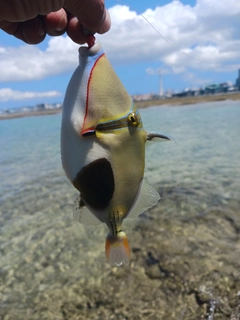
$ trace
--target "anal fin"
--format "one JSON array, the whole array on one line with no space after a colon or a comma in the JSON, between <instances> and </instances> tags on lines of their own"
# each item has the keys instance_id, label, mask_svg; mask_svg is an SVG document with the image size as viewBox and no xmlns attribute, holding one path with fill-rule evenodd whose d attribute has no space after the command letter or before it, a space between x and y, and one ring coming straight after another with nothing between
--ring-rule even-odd
<instances>
[{"instance_id":1,"label":"anal fin","mask_svg":"<svg viewBox=\"0 0 240 320\"><path fill-rule=\"evenodd\" d=\"M145 178L143 179L142 179L140 187L134 203L131 208L128 214L127 218L133 219L151 207L157 204L157 203L160 199L160 196L153 186L151 186Z\"/></svg>"}]
</instances>

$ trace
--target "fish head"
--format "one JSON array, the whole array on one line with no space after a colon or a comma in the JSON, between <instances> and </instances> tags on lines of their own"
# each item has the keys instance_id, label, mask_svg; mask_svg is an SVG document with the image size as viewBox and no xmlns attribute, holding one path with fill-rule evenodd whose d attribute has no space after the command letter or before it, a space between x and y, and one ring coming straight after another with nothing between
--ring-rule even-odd
<instances>
[{"instance_id":1,"label":"fish head","mask_svg":"<svg viewBox=\"0 0 240 320\"><path fill-rule=\"evenodd\" d=\"M80 48L79 52L80 60L80 66L84 64L87 54L87 63L82 77L86 80L80 84L84 93L84 101L82 108L84 111L84 117L81 130L81 134L85 134L95 128L100 123L106 122L110 120L114 121L115 120L122 117L128 113L132 105L132 100L112 67L103 50L99 42L90 49Z\"/></svg>"}]
</instances>

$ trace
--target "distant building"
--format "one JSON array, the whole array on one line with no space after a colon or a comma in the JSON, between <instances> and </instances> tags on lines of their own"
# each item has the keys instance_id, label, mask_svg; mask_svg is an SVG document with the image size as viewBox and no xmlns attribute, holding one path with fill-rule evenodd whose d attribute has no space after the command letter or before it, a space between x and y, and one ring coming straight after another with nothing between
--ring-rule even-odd
<instances>
[{"instance_id":1,"label":"distant building","mask_svg":"<svg viewBox=\"0 0 240 320\"><path fill-rule=\"evenodd\" d=\"M219 92L224 92L224 93L228 92L229 88L233 85L229 82L223 82L225 83L220 83L219 86Z\"/></svg>"},{"instance_id":2,"label":"distant building","mask_svg":"<svg viewBox=\"0 0 240 320\"><path fill-rule=\"evenodd\" d=\"M205 87L205 94L214 94L218 92L219 92L219 85L217 84L211 84Z\"/></svg>"},{"instance_id":3,"label":"distant building","mask_svg":"<svg viewBox=\"0 0 240 320\"><path fill-rule=\"evenodd\" d=\"M43 103L39 104L37 104L36 107L37 110L40 111L44 110L45 108L45 104Z\"/></svg>"},{"instance_id":4,"label":"distant building","mask_svg":"<svg viewBox=\"0 0 240 320\"><path fill-rule=\"evenodd\" d=\"M173 94L172 90L168 90L170 89L166 90L165 94L165 98L170 98L174 95Z\"/></svg>"},{"instance_id":5,"label":"distant building","mask_svg":"<svg viewBox=\"0 0 240 320\"><path fill-rule=\"evenodd\" d=\"M160 98L164 96L164 94L163 83L161 69L159 72L159 96Z\"/></svg>"},{"instance_id":6,"label":"distant building","mask_svg":"<svg viewBox=\"0 0 240 320\"><path fill-rule=\"evenodd\" d=\"M238 78L236 80L236 86L240 92L240 68L238 71Z\"/></svg>"}]
</instances>

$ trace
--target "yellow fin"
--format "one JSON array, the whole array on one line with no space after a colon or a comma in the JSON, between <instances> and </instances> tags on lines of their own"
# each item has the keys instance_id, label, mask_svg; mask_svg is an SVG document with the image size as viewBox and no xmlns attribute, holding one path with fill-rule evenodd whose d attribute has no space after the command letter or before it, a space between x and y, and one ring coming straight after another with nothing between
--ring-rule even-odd
<instances>
[{"instance_id":1,"label":"yellow fin","mask_svg":"<svg viewBox=\"0 0 240 320\"><path fill-rule=\"evenodd\" d=\"M117 236L113 236L110 234L107 236L106 241L105 249L106 257L108 261L112 266L117 265L115 266L120 266L123 264L129 265L130 261L130 249L127 236L126 235L122 230Z\"/></svg>"}]
</instances>

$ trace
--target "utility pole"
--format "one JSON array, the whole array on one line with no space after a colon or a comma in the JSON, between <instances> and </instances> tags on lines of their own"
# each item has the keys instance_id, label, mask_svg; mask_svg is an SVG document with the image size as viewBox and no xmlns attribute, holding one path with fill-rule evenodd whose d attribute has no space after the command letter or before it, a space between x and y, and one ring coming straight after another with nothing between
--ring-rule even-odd
<instances>
[{"instance_id":1,"label":"utility pole","mask_svg":"<svg viewBox=\"0 0 240 320\"><path fill-rule=\"evenodd\" d=\"M159 76L159 94L160 98L164 96L163 84L162 79L162 73L160 68L159 70L159 74L158 72Z\"/></svg>"}]
</instances>

